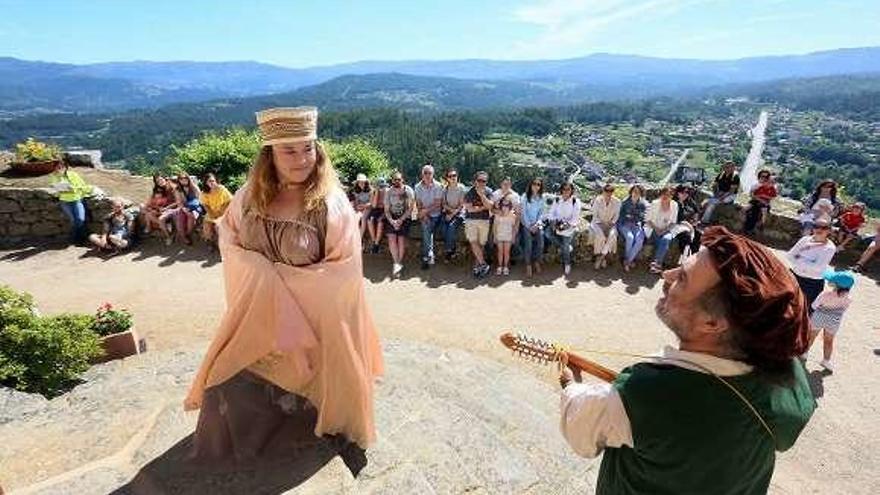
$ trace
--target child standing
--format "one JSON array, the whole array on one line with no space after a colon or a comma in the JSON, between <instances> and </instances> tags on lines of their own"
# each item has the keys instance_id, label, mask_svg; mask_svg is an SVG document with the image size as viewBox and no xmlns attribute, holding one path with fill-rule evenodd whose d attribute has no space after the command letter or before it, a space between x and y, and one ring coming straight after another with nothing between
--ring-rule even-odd
<instances>
[{"instance_id":1,"label":"child standing","mask_svg":"<svg viewBox=\"0 0 880 495\"><path fill-rule=\"evenodd\" d=\"M852 271L827 271L824 275L825 280L829 282L829 286L814 302L812 306L814 310L811 319L812 327L809 342L810 347L818 334L823 331L823 360L819 363L825 370L834 371L831 361L834 338L839 328L843 315L851 303L850 291L856 281Z\"/></svg>"},{"instance_id":2,"label":"child standing","mask_svg":"<svg viewBox=\"0 0 880 495\"><path fill-rule=\"evenodd\" d=\"M498 264L496 271L496 275L509 275L510 257L511 248L515 232L516 217L514 213L512 201L506 197L501 202L498 212L495 214L494 225L495 231L494 233L496 244Z\"/></svg>"}]
</instances>

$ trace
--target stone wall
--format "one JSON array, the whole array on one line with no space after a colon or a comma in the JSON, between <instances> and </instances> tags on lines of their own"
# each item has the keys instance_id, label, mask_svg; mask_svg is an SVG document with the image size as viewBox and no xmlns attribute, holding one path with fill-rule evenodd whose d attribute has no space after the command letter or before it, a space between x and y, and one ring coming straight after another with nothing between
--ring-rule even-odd
<instances>
[{"instance_id":1,"label":"stone wall","mask_svg":"<svg viewBox=\"0 0 880 495\"><path fill-rule=\"evenodd\" d=\"M58 199L46 189L18 188L0 188L0 246L27 245L35 245L47 242L68 239L71 231L70 222L60 208ZM90 232L102 232L101 219L111 211L110 198L85 198L88 227Z\"/></svg>"}]
</instances>

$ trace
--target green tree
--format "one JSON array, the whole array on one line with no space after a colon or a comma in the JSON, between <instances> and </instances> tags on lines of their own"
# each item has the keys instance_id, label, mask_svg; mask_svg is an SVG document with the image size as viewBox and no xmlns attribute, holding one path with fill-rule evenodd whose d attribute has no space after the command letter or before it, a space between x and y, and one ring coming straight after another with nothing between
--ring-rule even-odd
<instances>
[{"instance_id":1,"label":"green tree","mask_svg":"<svg viewBox=\"0 0 880 495\"><path fill-rule=\"evenodd\" d=\"M345 183L352 183L358 173L362 173L372 178L388 175L392 168L386 154L367 140L362 138L356 138L342 142L326 141L325 145L331 161L338 172L341 180Z\"/></svg>"},{"instance_id":2,"label":"green tree","mask_svg":"<svg viewBox=\"0 0 880 495\"><path fill-rule=\"evenodd\" d=\"M183 170L199 178L208 173L214 173L220 182L233 189L240 186L261 148L261 139L257 132L249 131L239 128L235 128L220 132L207 132L181 146L171 145L171 152L166 161L169 167Z\"/></svg>"}]
</instances>

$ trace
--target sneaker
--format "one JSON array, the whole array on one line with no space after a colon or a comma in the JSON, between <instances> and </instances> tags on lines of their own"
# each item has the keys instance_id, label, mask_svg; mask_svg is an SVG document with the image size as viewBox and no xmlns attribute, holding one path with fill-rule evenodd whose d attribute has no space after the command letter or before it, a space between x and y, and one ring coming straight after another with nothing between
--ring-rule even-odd
<instances>
[{"instance_id":1,"label":"sneaker","mask_svg":"<svg viewBox=\"0 0 880 495\"><path fill-rule=\"evenodd\" d=\"M828 371L832 371L835 369L834 368L830 360L823 359L820 363L821 367Z\"/></svg>"},{"instance_id":2,"label":"sneaker","mask_svg":"<svg viewBox=\"0 0 880 495\"><path fill-rule=\"evenodd\" d=\"M863 267L859 264L858 263L849 268L851 269L850 270L856 273L862 273L863 269Z\"/></svg>"},{"instance_id":3,"label":"sneaker","mask_svg":"<svg viewBox=\"0 0 880 495\"><path fill-rule=\"evenodd\" d=\"M431 266L435 265L435 258L433 255L428 258L428 262L429 266Z\"/></svg>"},{"instance_id":4,"label":"sneaker","mask_svg":"<svg viewBox=\"0 0 880 495\"><path fill-rule=\"evenodd\" d=\"M490 265L484 263L481 268L480 271L480 276L483 277L487 276L490 273L491 269Z\"/></svg>"},{"instance_id":5,"label":"sneaker","mask_svg":"<svg viewBox=\"0 0 880 495\"><path fill-rule=\"evenodd\" d=\"M399 276L402 271L403 267L403 264L397 263L393 263L392 268L392 276Z\"/></svg>"},{"instance_id":6,"label":"sneaker","mask_svg":"<svg viewBox=\"0 0 880 495\"><path fill-rule=\"evenodd\" d=\"M662 272L662 267L659 263L655 262L652 262L650 266L650 271L653 273L658 274Z\"/></svg>"},{"instance_id":7,"label":"sneaker","mask_svg":"<svg viewBox=\"0 0 880 495\"><path fill-rule=\"evenodd\" d=\"M511 275L510 274L510 270L509 267L504 267L502 271L502 275L507 276Z\"/></svg>"},{"instance_id":8,"label":"sneaker","mask_svg":"<svg viewBox=\"0 0 880 495\"><path fill-rule=\"evenodd\" d=\"M164 241L165 245L167 246L171 246L173 242L172 238L170 237L166 237Z\"/></svg>"},{"instance_id":9,"label":"sneaker","mask_svg":"<svg viewBox=\"0 0 880 495\"><path fill-rule=\"evenodd\" d=\"M632 265L628 262L624 262L623 264L623 268L625 272L629 272L631 268Z\"/></svg>"},{"instance_id":10,"label":"sneaker","mask_svg":"<svg viewBox=\"0 0 880 495\"><path fill-rule=\"evenodd\" d=\"M499 265L496 269L495 274L498 275L502 275L503 273L503 268L500 266Z\"/></svg>"},{"instance_id":11,"label":"sneaker","mask_svg":"<svg viewBox=\"0 0 880 495\"><path fill-rule=\"evenodd\" d=\"M526 276L528 277L532 277L533 273L533 268L531 264L527 264L526 267Z\"/></svg>"},{"instance_id":12,"label":"sneaker","mask_svg":"<svg viewBox=\"0 0 880 495\"><path fill-rule=\"evenodd\" d=\"M568 264L564 266L564 273L566 276L570 274L571 270L571 265Z\"/></svg>"},{"instance_id":13,"label":"sneaker","mask_svg":"<svg viewBox=\"0 0 880 495\"><path fill-rule=\"evenodd\" d=\"M606 268L607 266L607 259L606 257L602 257L601 262L601 268Z\"/></svg>"}]
</instances>

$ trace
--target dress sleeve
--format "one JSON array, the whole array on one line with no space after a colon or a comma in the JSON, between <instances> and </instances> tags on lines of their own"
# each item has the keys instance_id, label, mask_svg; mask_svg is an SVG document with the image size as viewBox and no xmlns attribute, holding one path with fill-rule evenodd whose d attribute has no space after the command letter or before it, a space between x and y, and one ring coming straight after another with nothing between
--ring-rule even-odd
<instances>
[{"instance_id":1,"label":"dress sleeve","mask_svg":"<svg viewBox=\"0 0 880 495\"><path fill-rule=\"evenodd\" d=\"M230 245L240 246L239 230L242 216L243 216L243 206L247 192L247 187L243 186L234 195L228 207L218 221L218 243L221 249L226 245Z\"/></svg>"},{"instance_id":2,"label":"dress sleeve","mask_svg":"<svg viewBox=\"0 0 880 495\"><path fill-rule=\"evenodd\" d=\"M561 402L561 418L560 427L563 436L575 453L583 457L596 457L607 447L618 448L624 446L633 447L631 425L619 393L608 383L571 383L562 391Z\"/></svg>"}]
</instances>

